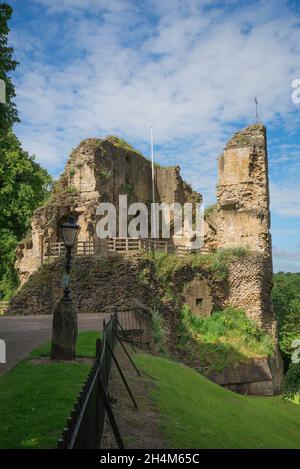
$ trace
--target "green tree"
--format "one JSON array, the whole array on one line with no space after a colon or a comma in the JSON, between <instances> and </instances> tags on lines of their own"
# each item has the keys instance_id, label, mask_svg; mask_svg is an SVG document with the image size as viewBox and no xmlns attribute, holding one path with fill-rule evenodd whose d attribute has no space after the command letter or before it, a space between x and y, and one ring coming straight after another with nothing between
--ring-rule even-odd
<instances>
[{"instance_id":1,"label":"green tree","mask_svg":"<svg viewBox=\"0 0 300 469\"><path fill-rule=\"evenodd\" d=\"M12 14L12 9L7 3L0 3L0 79L4 81L6 86L6 104L0 104L0 291L5 298L10 297L17 285L18 281L14 267L15 257L15 249L18 241L22 239L28 230L33 212L46 198L51 186L51 179L46 170L42 169L27 152L23 150L19 141L12 130L13 124L19 121L16 107L12 100L15 95L15 90L11 79L8 74L15 69L18 63L13 58L13 49L8 46L8 22Z\"/></svg>"},{"instance_id":2,"label":"green tree","mask_svg":"<svg viewBox=\"0 0 300 469\"><path fill-rule=\"evenodd\" d=\"M0 103L0 134L4 134L12 127L13 123L19 121L17 109L12 100L15 96L15 90L11 79L8 74L9 72L14 71L19 62L13 59L13 48L8 46L8 32L9 34L8 22L12 14L12 9L7 3L0 3L0 79L4 81L6 88L6 104Z\"/></svg>"},{"instance_id":3,"label":"green tree","mask_svg":"<svg viewBox=\"0 0 300 469\"><path fill-rule=\"evenodd\" d=\"M272 292L272 299L278 324L279 334L279 343L281 351L285 360L286 366L290 361L292 350L291 346L294 339L300 338L300 273L283 273L281 272L274 275L274 284Z\"/></svg>"},{"instance_id":4,"label":"green tree","mask_svg":"<svg viewBox=\"0 0 300 469\"><path fill-rule=\"evenodd\" d=\"M11 130L4 136L0 137L0 260L0 290L4 293L5 297L9 297L13 292L17 283L17 279L14 267L15 256L14 252L18 241L28 232L30 225L30 221L33 211L45 200L51 187L51 179L46 170L41 168L28 153L23 150L19 141Z\"/></svg>"}]
</instances>

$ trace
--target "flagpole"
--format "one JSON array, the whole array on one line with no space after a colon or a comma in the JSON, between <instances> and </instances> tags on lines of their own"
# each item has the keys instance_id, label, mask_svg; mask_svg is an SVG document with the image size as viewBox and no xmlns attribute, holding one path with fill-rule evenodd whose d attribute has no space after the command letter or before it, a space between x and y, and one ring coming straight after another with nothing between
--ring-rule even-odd
<instances>
[{"instance_id":1,"label":"flagpole","mask_svg":"<svg viewBox=\"0 0 300 469\"><path fill-rule=\"evenodd\" d=\"M256 122L257 126L259 122L258 105L258 101L257 96L255 96L256 112Z\"/></svg>"},{"instance_id":2,"label":"flagpole","mask_svg":"<svg viewBox=\"0 0 300 469\"><path fill-rule=\"evenodd\" d=\"M154 159L153 140L153 128L151 125L150 129L151 145L151 153L152 173L152 202L155 203L155 180L154 163ZM154 208L153 215L153 229L155 235L156 233L156 229L155 210Z\"/></svg>"}]
</instances>

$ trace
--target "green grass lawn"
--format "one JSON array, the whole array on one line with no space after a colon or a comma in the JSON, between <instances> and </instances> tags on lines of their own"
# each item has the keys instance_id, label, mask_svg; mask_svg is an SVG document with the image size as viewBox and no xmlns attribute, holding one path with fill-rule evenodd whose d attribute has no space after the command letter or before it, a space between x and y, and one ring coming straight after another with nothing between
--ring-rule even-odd
<instances>
[{"instance_id":1,"label":"green grass lawn","mask_svg":"<svg viewBox=\"0 0 300 469\"><path fill-rule=\"evenodd\" d=\"M163 358L142 354L136 357L136 362L140 369L153 378L156 385L149 391L154 403L161 415L161 421L162 431L171 447L178 448L300 448L300 406L284 401L279 397L248 397L239 395L225 389L211 382L195 371L172 361Z\"/></svg>"},{"instance_id":2,"label":"green grass lawn","mask_svg":"<svg viewBox=\"0 0 300 469\"><path fill-rule=\"evenodd\" d=\"M32 364L31 359L49 355L50 349L50 342L34 350L26 359L20 362L12 369L0 377L0 448L55 448L73 404L90 368L90 364L60 362L62 363ZM100 332L92 331L79 333L77 348L77 356L95 357L95 342Z\"/></svg>"},{"instance_id":3,"label":"green grass lawn","mask_svg":"<svg viewBox=\"0 0 300 469\"><path fill-rule=\"evenodd\" d=\"M180 448L300 448L300 406L284 401L279 397L269 398L244 397L219 387L191 369L169 360L151 355L142 354L135 357L137 365L154 380L155 385L149 392L161 415L162 431L171 447ZM32 359L49 355L51 344L47 343L33 351L29 356L0 378L0 448L55 448L75 399L89 370L89 365L82 363L65 363L33 364ZM95 331L79 333L77 349L77 356L94 357L95 340L100 334Z\"/></svg>"}]
</instances>

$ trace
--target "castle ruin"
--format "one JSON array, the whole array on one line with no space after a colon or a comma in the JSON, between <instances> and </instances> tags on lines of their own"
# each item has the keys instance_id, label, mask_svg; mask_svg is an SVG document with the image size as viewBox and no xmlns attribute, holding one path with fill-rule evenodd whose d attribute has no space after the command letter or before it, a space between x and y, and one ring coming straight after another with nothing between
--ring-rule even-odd
<instances>
[{"instance_id":1,"label":"castle ruin","mask_svg":"<svg viewBox=\"0 0 300 469\"><path fill-rule=\"evenodd\" d=\"M260 124L251 126L236 133L230 140L218 160L217 204L205 215L204 244L199 252L206 254L224 249L247 249L251 255L235 259L230 265L227 289L220 302L222 308L229 305L244 309L247 316L254 320L276 340L276 323L271 303L272 275L272 255L270 225L267 144L265 127ZM108 137L104 139L88 139L83 141L71 154L64 171L47 203L36 211L32 220L30 236L18 244L16 267L22 285L54 255L53 248L60 250L62 242L60 226L73 211L81 228L78 240L84 255L107 255L111 241L99 239L96 234L97 215L96 210L100 202L110 202L117 206L119 194L127 194L129 202L143 202L149 207L152 201L152 185L151 162L125 142L115 137ZM155 166L155 201L173 203L198 202L202 200L202 195L197 193L181 178L179 166L165 167ZM186 299L194 314L211 315L214 308L214 297L208 280L199 279L195 277L187 290ZM282 366L278 352L271 365L263 364L264 370L259 375L267 394L271 394L280 386ZM183 238L179 246L175 233L165 248L176 254L180 252L179 248L188 247L190 240ZM37 312L44 306L36 299L35 306L31 298L30 311ZM59 286L51 294L51 305L59 298ZM85 312L84 301L78 300L81 312ZM242 379L239 374L237 382ZM259 367L254 365L256 372ZM115 247L118 240L114 240Z\"/></svg>"}]
</instances>

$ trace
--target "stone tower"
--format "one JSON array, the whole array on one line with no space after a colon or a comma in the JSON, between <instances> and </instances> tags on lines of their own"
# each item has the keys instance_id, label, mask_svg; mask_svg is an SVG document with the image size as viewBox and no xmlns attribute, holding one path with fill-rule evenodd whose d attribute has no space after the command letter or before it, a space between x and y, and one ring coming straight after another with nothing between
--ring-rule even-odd
<instances>
[{"instance_id":1,"label":"stone tower","mask_svg":"<svg viewBox=\"0 0 300 469\"><path fill-rule=\"evenodd\" d=\"M237 259L230 267L228 304L244 309L248 317L254 320L272 336L276 337L277 327L271 302L272 276L273 276L270 225L269 196L268 169L266 131L265 127L261 124L250 126L236 133L230 140L218 160L219 168L219 177L217 191L217 217L216 244L218 249L223 249L244 247L250 251L250 255L242 259Z\"/></svg>"},{"instance_id":2,"label":"stone tower","mask_svg":"<svg viewBox=\"0 0 300 469\"><path fill-rule=\"evenodd\" d=\"M232 248L241 246L257 252L264 253L271 258L271 239L269 231L270 225L269 198L268 171L266 136L266 128L262 125L253 125L235 134L228 143L219 159L219 178L217 191L218 209L218 221L217 242L218 248Z\"/></svg>"}]
</instances>

